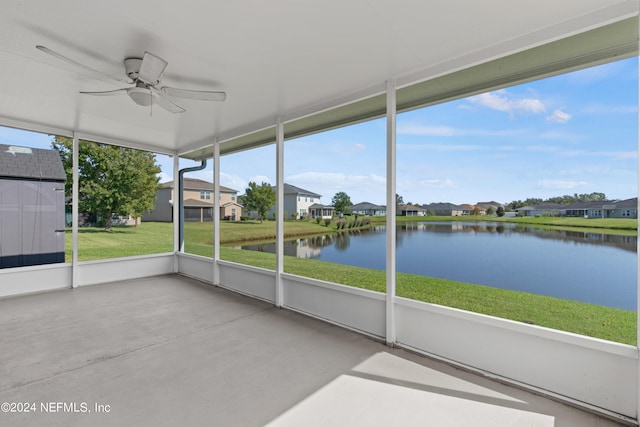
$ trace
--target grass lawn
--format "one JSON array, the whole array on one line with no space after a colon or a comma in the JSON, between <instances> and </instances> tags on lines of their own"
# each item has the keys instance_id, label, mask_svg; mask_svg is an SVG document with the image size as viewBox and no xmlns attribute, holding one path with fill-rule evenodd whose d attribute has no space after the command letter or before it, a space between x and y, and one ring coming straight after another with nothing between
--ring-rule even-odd
<instances>
[{"instance_id":1,"label":"grass lawn","mask_svg":"<svg viewBox=\"0 0 640 427\"><path fill-rule=\"evenodd\" d=\"M397 292L399 296L576 333L636 346L636 312L611 308L522 292L501 289L409 274L397 273ZM135 227L114 227L112 232L105 232L101 229L83 228L79 229L79 260L86 260L168 252L172 251L172 224L148 222ZM294 257L285 257L284 268L286 272L299 275L385 293L385 271L374 270ZM226 222L221 222L221 243L274 239L276 222ZM185 223L185 252L212 257L212 223ZM275 255L261 252L239 250L221 247L221 259L274 270L275 264ZM334 228L305 221L285 221L285 236L290 237L335 232ZM66 235L67 262L71 257L71 230ZM594 221L577 218L590 224ZM420 217L424 221L431 217ZM630 227L622 223L620 227Z\"/></svg>"}]
</instances>

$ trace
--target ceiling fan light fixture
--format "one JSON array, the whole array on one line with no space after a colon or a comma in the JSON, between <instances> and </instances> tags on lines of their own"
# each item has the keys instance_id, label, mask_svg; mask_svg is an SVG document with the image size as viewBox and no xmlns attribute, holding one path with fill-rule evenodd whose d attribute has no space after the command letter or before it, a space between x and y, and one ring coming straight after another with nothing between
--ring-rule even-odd
<instances>
[{"instance_id":1,"label":"ceiling fan light fixture","mask_svg":"<svg viewBox=\"0 0 640 427\"><path fill-rule=\"evenodd\" d=\"M132 100L138 105L147 107L151 105L153 101L153 97L154 97L153 93L150 89L138 87L127 88L127 93Z\"/></svg>"}]
</instances>

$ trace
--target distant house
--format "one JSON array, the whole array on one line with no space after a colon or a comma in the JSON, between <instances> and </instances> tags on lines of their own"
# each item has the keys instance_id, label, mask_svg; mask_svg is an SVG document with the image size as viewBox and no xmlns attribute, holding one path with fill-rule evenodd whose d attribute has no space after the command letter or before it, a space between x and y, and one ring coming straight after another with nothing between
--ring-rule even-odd
<instances>
[{"instance_id":1,"label":"distant house","mask_svg":"<svg viewBox=\"0 0 640 427\"><path fill-rule=\"evenodd\" d=\"M432 203L427 205L423 205L423 207L426 211L427 215L446 216L457 216L470 215L470 209L466 207L446 202L447 203Z\"/></svg>"},{"instance_id":2,"label":"distant house","mask_svg":"<svg viewBox=\"0 0 640 427\"><path fill-rule=\"evenodd\" d=\"M335 208L332 206L327 206L317 203L313 203L308 209L309 217L313 219L318 218L332 218Z\"/></svg>"},{"instance_id":3,"label":"distant house","mask_svg":"<svg viewBox=\"0 0 640 427\"><path fill-rule=\"evenodd\" d=\"M485 208L469 204L464 204L460 205L464 210L470 212L467 214L472 215L486 215L487 212Z\"/></svg>"},{"instance_id":4,"label":"distant house","mask_svg":"<svg viewBox=\"0 0 640 427\"><path fill-rule=\"evenodd\" d=\"M0 268L25 266L56 263L63 263L65 259L65 187L66 175L58 151L0 144L0 233L3 243L0 253Z\"/></svg>"},{"instance_id":5,"label":"distant house","mask_svg":"<svg viewBox=\"0 0 640 427\"><path fill-rule=\"evenodd\" d=\"M578 202L567 205L563 205L550 203L545 203L533 206L526 206L516 209L519 216L561 216L591 218L637 218L637 198L615 201L598 201Z\"/></svg>"},{"instance_id":6,"label":"distant house","mask_svg":"<svg viewBox=\"0 0 640 427\"><path fill-rule=\"evenodd\" d=\"M348 207L352 214L374 216L386 216L386 207L374 204L367 202L362 202Z\"/></svg>"},{"instance_id":7,"label":"distant house","mask_svg":"<svg viewBox=\"0 0 640 427\"><path fill-rule=\"evenodd\" d=\"M564 209L563 205L555 203L545 203L532 206L525 206L515 209L519 217L520 216L534 216L564 216Z\"/></svg>"},{"instance_id":8,"label":"distant house","mask_svg":"<svg viewBox=\"0 0 640 427\"><path fill-rule=\"evenodd\" d=\"M576 216L588 218L637 218L637 198L633 198L617 201L578 202L565 206L563 214L567 216Z\"/></svg>"},{"instance_id":9,"label":"distant house","mask_svg":"<svg viewBox=\"0 0 640 427\"><path fill-rule=\"evenodd\" d=\"M286 183L284 183L284 207L285 215L290 218L300 219L309 217L311 205L320 203L321 195ZM275 205L273 205L269 212L270 217L274 215L275 209ZM273 185L273 191L276 192L276 187Z\"/></svg>"},{"instance_id":10,"label":"distant house","mask_svg":"<svg viewBox=\"0 0 640 427\"><path fill-rule=\"evenodd\" d=\"M204 222L213 220L213 210L214 202L213 198L214 184L200 179L184 178L184 211L185 221L194 222ZM142 221L172 222L173 218L174 188L174 180L162 184L157 193L154 210L148 214L144 215ZM236 190L220 185L220 219L239 220L242 213L243 206L238 203Z\"/></svg>"},{"instance_id":11,"label":"distant house","mask_svg":"<svg viewBox=\"0 0 640 427\"><path fill-rule=\"evenodd\" d=\"M408 205L398 205L396 209L396 216L426 216L426 210L420 206Z\"/></svg>"},{"instance_id":12,"label":"distant house","mask_svg":"<svg viewBox=\"0 0 640 427\"><path fill-rule=\"evenodd\" d=\"M500 203L493 201L489 201L491 202L480 202L476 203L475 207L480 208L478 209L484 210L484 214L486 214L491 210L494 215L496 213L498 208L502 206L504 209L504 205Z\"/></svg>"}]
</instances>

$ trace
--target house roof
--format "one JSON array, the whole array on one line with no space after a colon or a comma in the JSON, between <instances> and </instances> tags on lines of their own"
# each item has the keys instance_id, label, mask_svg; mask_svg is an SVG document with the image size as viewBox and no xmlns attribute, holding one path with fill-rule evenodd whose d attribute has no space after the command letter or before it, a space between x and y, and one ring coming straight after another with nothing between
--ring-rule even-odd
<instances>
[{"instance_id":1,"label":"house roof","mask_svg":"<svg viewBox=\"0 0 640 427\"><path fill-rule=\"evenodd\" d=\"M59 153L55 150L48 150L9 145L0 144L0 178L17 178L35 180L41 180L66 181L66 174L61 161Z\"/></svg>"},{"instance_id":2,"label":"house roof","mask_svg":"<svg viewBox=\"0 0 640 427\"><path fill-rule=\"evenodd\" d=\"M334 209L334 207L333 206L329 206L317 203L315 203L311 205L310 204L309 209Z\"/></svg>"},{"instance_id":3,"label":"house roof","mask_svg":"<svg viewBox=\"0 0 640 427\"><path fill-rule=\"evenodd\" d=\"M469 208L466 208L462 206L447 202L442 202L440 203L432 203L427 205L423 205L423 208L429 210L469 210Z\"/></svg>"},{"instance_id":4,"label":"house roof","mask_svg":"<svg viewBox=\"0 0 640 427\"><path fill-rule=\"evenodd\" d=\"M382 206L378 205L368 202L362 202L357 204L356 204L349 207L350 210L383 210L386 209Z\"/></svg>"},{"instance_id":5,"label":"house roof","mask_svg":"<svg viewBox=\"0 0 640 427\"><path fill-rule=\"evenodd\" d=\"M503 205L503 204L498 202L492 201L488 202L480 202L476 203L476 207L488 209L490 207L496 208L504 206Z\"/></svg>"},{"instance_id":6,"label":"house roof","mask_svg":"<svg viewBox=\"0 0 640 427\"><path fill-rule=\"evenodd\" d=\"M638 207L638 201L637 196L636 198L632 198L615 202L615 205L617 209L623 209L621 208L628 209L633 209Z\"/></svg>"},{"instance_id":7,"label":"house roof","mask_svg":"<svg viewBox=\"0 0 640 427\"><path fill-rule=\"evenodd\" d=\"M225 208L231 206L237 206L241 208L245 207L244 206L238 203L234 202L228 202L220 206Z\"/></svg>"},{"instance_id":8,"label":"house roof","mask_svg":"<svg viewBox=\"0 0 640 427\"><path fill-rule=\"evenodd\" d=\"M541 203L543 204L539 204L532 206L525 206L518 208L514 209L517 211L523 211L546 210L561 210L566 209L566 206L561 204L555 203Z\"/></svg>"},{"instance_id":9,"label":"house roof","mask_svg":"<svg viewBox=\"0 0 640 427\"><path fill-rule=\"evenodd\" d=\"M397 88L398 112L519 82L636 54L638 31L636 0L539 0L524 2L493 0L466 2L462 9L458 2L418 2L411 0L326 0L321 2L188 0L161 3L153 0L92 2L90 7L80 5L77 0L38 1L4 0L0 23L0 124L49 133L126 145L195 158L210 158L215 140L224 154L275 141L276 117L282 121L287 139L384 115L386 82L393 82ZM182 114L136 105L127 95L98 97L78 94L82 91L109 91L133 86L89 70L92 69L125 80L123 59L142 56L146 50L169 62L160 85L187 89L227 91L225 102L176 101L187 110ZM80 67L36 49L40 44L87 67Z\"/></svg>"},{"instance_id":10,"label":"house roof","mask_svg":"<svg viewBox=\"0 0 640 427\"><path fill-rule=\"evenodd\" d=\"M213 191L214 185L213 183L204 180L191 178L184 178L184 186L186 190L200 190ZM236 193L239 191L220 185L220 191L224 193ZM174 188L174 181L169 181L161 184L163 188Z\"/></svg>"},{"instance_id":11,"label":"house roof","mask_svg":"<svg viewBox=\"0 0 640 427\"><path fill-rule=\"evenodd\" d=\"M425 209L419 206L411 205L399 205L397 208L398 211L424 211Z\"/></svg>"},{"instance_id":12,"label":"house roof","mask_svg":"<svg viewBox=\"0 0 640 427\"><path fill-rule=\"evenodd\" d=\"M322 197L321 195L289 184L285 183L283 184L284 190L284 194L293 194L305 196L310 196L319 198ZM271 187L275 189L275 185Z\"/></svg>"}]
</instances>

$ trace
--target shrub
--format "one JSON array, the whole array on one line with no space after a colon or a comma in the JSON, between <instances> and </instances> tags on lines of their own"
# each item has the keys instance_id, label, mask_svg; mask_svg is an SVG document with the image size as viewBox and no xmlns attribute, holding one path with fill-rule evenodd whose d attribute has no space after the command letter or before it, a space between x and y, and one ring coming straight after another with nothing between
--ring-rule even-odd
<instances>
[{"instance_id":1,"label":"shrub","mask_svg":"<svg viewBox=\"0 0 640 427\"><path fill-rule=\"evenodd\" d=\"M317 224L320 224L321 220L321 219L320 217L316 217L315 219Z\"/></svg>"},{"instance_id":2,"label":"shrub","mask_svg":"<svg viewBox=\"0 0 640 427\"><path fill-rule=\"evenodd\" d=\"M329 226L331 223L331 219L329 218L325 218L324 220L325 226Z\"/></svg>"}]
</instances>

